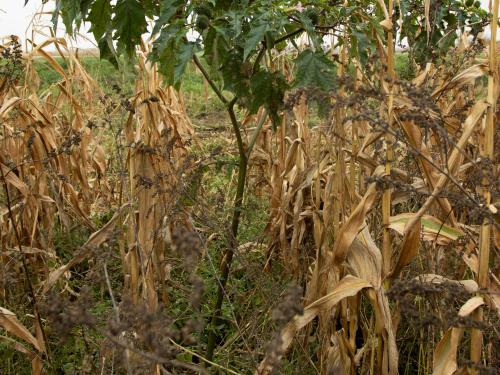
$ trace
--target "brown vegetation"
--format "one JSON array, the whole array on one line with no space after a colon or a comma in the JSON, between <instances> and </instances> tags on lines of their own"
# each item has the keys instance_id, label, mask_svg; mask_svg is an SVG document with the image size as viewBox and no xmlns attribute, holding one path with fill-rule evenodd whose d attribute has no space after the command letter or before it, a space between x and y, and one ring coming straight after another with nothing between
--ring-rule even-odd
<instances>
[{"instance_id":1,"label":"brown vegetation","mask_svg":"<svg viewBox=\"0 0 500 375\"><path fill-rule=\"evenodd\" d=\"M289 348L295 345L320 374L394 374L409 368L411 373L455 374L495 372L499 367L498 326L500 311L500 277L496 263L500 246L500 166L498 118L498 49L478 50L464 38L447 66L427 66L412 82L398 81L391 63L394 52L379 45L387 71L364 75L354 61L355 75L347 73L348 63L340 53L339 90L324 98L313 91L301 90L289 93L281 125L274 131L264 109L254 116L242 114L243 146L250 151L248 185L256 196L269 201L265 247L252 246L266 259L260 270L270 273L277 262L288 276L304 287L290 289L262 331L276 330L267 347L241 328L252 323L232 317L238 336L228 344L232 351L252 352L240 370L266 374L278 371ZM1 307L0 326L10 334L1 338L30 359L34 374L54 365L49 336L70 335L75 327L97 327L102 337L99 365L103 370L114 360L130 373L206 373L201 353L203 289L209 281L199 276L199 263L210 259L209 244L221 237L234 242L224 211L192 187L203 181L203 168L211 168L221 150L195 155L199 142L180 96L172 87L164 87L155 66L145 59L149 47L145 42L138 52L136 89L132 97L109 98L60 39L49 39L23 58L15 39L0 48L11 69L0 76L0 157L3 189L0 217L0 300L5 307L28 304L34 319L20 319L20 313ZM89 290L72 290L69 281L83 263L90 265L82 284L100 284L112 303L111 314L103 323L88 311ZM166 285L177 282L171 274L172 258L182 259L188 283L177 287L186 294L191 316L180 325L168 314L173 298ZM56 226L69 233L83 227L91 234L67 260L54 251ZM62 79L41 95L33 58L43 56ZM66 70L43 48L54 43L69 66ZM231 374L238 362L211 362L212 368ZM314 102L320 103L327 119L312 121ZM277 69L289 70L286 56L273 61ZM218 197L229 200L235 182ZM91 218L111 212L99 225ZM248 250L239 245L235 257ZM98 363L92 363L89 372L97 371ZM112 278L109 269L111 260L115 263Z\"/></svg>"}]
</instances>

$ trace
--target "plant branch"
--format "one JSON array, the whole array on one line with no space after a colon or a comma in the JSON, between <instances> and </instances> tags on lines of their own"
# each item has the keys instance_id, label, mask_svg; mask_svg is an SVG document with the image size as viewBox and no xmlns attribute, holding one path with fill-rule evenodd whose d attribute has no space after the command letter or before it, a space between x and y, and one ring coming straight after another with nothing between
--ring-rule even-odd
<instances>
[{"instance_id":1,"label":"plant branch","mask_svg":"<svg viewBox=\"0 0 500 375\"><path fill-rule=\"evenodd\" d=\"M303 32L305 30L302 28L300 28L296 30L284 35L281 37L280 37L274 41L274 44L278 44L299 34Z\"/></svg>"},{"instance_id":2,"label":"plant branch","mask_svg":"<svg viewBox=\"0 0 500 375\"><path fill-rule=\"evenodd\" d=\"M239 227L245 188L246 177L248 168L248 159L260 129L263 125L264 121L267 116L267 110L260 121L248 152L245 148L241 132L241 127L236 115L234 108L238 100L237 95L229 101L217 87L195 54L192 59L196 65L219 98L225 105L230 118L238 149L239 156L238 179L235 199L233 205L233 211L229 236L228 246L221 260L220 269L221 276L219 282L217 294L212 317L210 321L209 328L206 359L211 363L216 346L216 327L220 324L222 307L225 293L225 289L229 276L232 261L237 244L238 229ZM263 41L263 45L256 58L253 67L254 74L258 69L260 62L264 56L268 46ZM279 39L285 40L302 31L297 30Z\"/></svg>"},{"instance_id":3,"label":"plant branch","mask_svg":"<svg viewBox=\"0 0 500 375\"><path fill-rule=\"evenodd\" d=\"M230 104L229 103L228 99L226 98L216 85L215 83L210 77L208 73L196 55L195 53L193 56L193 61L202 74L221 101L226 105Z\"/></svg>"},{"instance_id":4,"label":"plant branch","mask_svg":"<svg viewBox=\"0 0 500 375\"><path fill-rule=\"evenodd\" d=\"M224 297L225 287L228 281L231 264L237 244L237 238L243 200L244 195L248 161L241 134L240 124L237 119L234 110L234 106L237 100L235 96L228 105L227 108L236 138L239 152L238 182L235 199L233 205L233 214L231 224L231 230L229 234L229 245L223 256L220 267L221 276L212 318L210 324L210 329L208 337L206 360L212 361L216 345L216 333L215 329L219 325L222 305Z\"/></svg>"},{"instance_id":5,"label":"plant branch","mask_svg":"<svg viewBox=\"0 0 500 375\"><path fill-rule=\"evenodd\" d=\"M241 134L240 125L237 119L234 111L234 107L236 103L238 98L234 97L228 105L227 110L229 114L232 126L236 137L237 145L240 156L244 156L246 160L246 156L243 141Z\"/></svg>"},{"instance_id":6,"label":"plant branch","mask_svg":"<svg viewBox=\"0 0 500 375\"><path fill-rule=\"evenodd\" d=\"M207 363L208 364L223 370L227 373L235 375L239 375L241 374L228 368L220 365L207 359L199 354L177 343L169 337L170 342L174 345L174 346L190 355L194 356Z\"/></svg>"}]
</instances>

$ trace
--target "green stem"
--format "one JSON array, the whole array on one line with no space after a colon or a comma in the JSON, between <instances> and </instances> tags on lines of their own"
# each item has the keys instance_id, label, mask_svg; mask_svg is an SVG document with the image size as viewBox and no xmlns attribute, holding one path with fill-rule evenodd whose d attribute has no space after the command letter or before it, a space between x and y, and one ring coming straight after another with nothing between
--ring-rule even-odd
<instances>
[{"instance_id":1,"label":"green stem","mask_svg":"<svg viewBox=\"0 0 500 375\"><path fill-rule=\"evenodd\" d=\"M227 99L219 89L217 86L210 77L208 73L196 55L195 53L193 56L193 61L202 74L204 76L208 83L221 101L222 102L226 105L230 104L229 103Z\"/></svg>"},{"instance_id":2,"label":"green stem","mask_svg":"<svg viewBox=\"0 0 500 375\"><path fill-rule=\"evenodd\" d=\"M221 262L220 269L221 276L219 282L217 295L209 328L206 359L212 362L216 344L216 327L220 324L221 318L221 310L225 292L225 287L228 281L230 269L235 250L237 246L237 237L240 220L245 189L245 184L248 164L248 160L243 143L240 126L234 111L234 106L237 100L235 96L228 105L227 110L229 114L238 145L239 157L238 180L236 194L233 206L233 212L229 242L229 245L224 254Z\"/></svg>"},{"instance_id":3,"label":"green stem","mask_svg":"<svg viewBox=\"0 0 500 375\"><path fill-rule=\"evenodd\" d=\"M229 242L229 245L224 254L221 262L220 269L221 276L219 280L218 290L211 320L210 319L206 360L212 361L216 345L216 341L215 327L220 324L221 316L221 309L225 292L225 287L227 283L229 275L231 263L234 255L234 251L237 245L237 237L245 186L248 162L241 134L240 125L237 119L234 111L234 107L238 99L236 96L229 102L210 77L208 73L195 54L193 60L195 64L207 81L220 100L227 106L227 111L229 115L237 142L239 157L238 180L237 189L235 199L233 206L233 212ZM257 57L256 64L261 60Z\"/></svg>"},{"instance_id":4,"label":"green stem","mask_svg":"<svg viewBox=\"0 0 500 375\"><path fill-rule=\"evenodd\" d=\"M219 280L218 290L212 316L209 326L206 360L212 361L216 345L216 327L220 324L222 305L225 293L225 289L229 276L232 261L237 244L238 229L239 227L245 188L246 177L248 169L248 161L253 146L267 116L267 111L265 111L257 126L256 131L251 141L248 151L245 148L242 137L240 124L233 109L238 99L236 96L229 102L210 77L208 73L195 54L192 59L218 97L227 107L227 111L229 115L237 143L239 156L238 179L236 194L233 206L233 211L230 236L228 247L223 256L220 267L220 272L221 276ZM261 61L269 47L265 45L265 40L263 45L256 58L253 67L253 74L257 72ZM279 38L276 42L280 42L290 38L304 31L300 29Z\"/></svg>"}]
</instances>

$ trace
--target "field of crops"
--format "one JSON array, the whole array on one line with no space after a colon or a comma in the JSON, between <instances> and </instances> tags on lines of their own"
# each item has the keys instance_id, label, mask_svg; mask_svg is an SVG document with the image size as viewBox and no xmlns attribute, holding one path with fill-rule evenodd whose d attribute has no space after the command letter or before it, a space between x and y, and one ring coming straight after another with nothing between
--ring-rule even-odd
<instances>
[{"instance_id":1,"label":"field of crops","mask_svg":"<svg viewBox=\"0 0 500 375\"><path fill-rule=\"evenodd\" d=\"M405 34L411 44L407 52L396 52L392 21L401 5L378 0L375 26L361 16L371 6L344 4L349 28L366 21L371 27L362 31L342 27L334 50L319 51L315 43L334 28L331 20L339 8L325 2L247 1L245 6L225 1L199 2L162 1L158 40L142 38L139 19L129 18L127 39L119 18L131 14L152 18L156 3L119 0L116 5L96 0L69 17L69 1L60 2L62 19L67 26L81 18L91 22L96 38L116 38L118 53L100 43L102 60L70 48L67 38L48 37L23 52L16 36L3 40L0 53L0 374L433 374L438 375L497 374L500 368L500 172L499 44L495 42L496 22L491 23L492 42L461 33L443 48L446 32L433 40L436 3L409 1L426 15L411 20L422 25L419 32ZM199 32L204 42L170 39L180 21ZM106 34L94 6L110 12L116 34ZM281 38L255 21L265 19L285 29ZM239 35L220 30L242 16ZM498 20L497 1L481 17ZM307 44L293 41L303 32L310 36ZM464 14L474 21L472 1Z\"/></svg>"}]
</instances>

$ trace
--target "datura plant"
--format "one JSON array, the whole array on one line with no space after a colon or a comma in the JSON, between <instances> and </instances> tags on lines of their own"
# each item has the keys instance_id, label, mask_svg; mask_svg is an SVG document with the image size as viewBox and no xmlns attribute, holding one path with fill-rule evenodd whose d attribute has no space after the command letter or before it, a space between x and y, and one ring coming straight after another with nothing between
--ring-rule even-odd
<instances>
[{"instance_id":1,"label":"datura plant","mask_svg":"<svg viewBox=\"0 0 500 375\"><path fill-rule=\"evenodd\" d=\"M236 103L253 113L262 106L268 110L274 123L277 125L285 91L290 88L312 87L327 91L335 87L335 62L327 56L330 51L323 44L326 35L336 37L337 45L329 45L334 48L347 43L349 57L357 59L363 67L367 67L371 57L377 54L376 39L384 40L384 29L392 31L408 44L418 62L423 62L422 55L437 58L444 55L457 39L457 31L468 28L473 36L481 31L487 19L487 13L479 7L478 1L468 0L464 2L453 0L434 2L407 0L397 1L390 18L383 1L325 0L301 1L267 0L208 0L202 1L162 0L118 0L114 4L107 0L57 0L53 21L56 25L60 16L70 35L88 21L103 57L115 63L118 55L134 56L136 47L145 33L151 33L155 39L154 48L150 58L160 64L162 73L170 84L179 87L188 62L200 55L211 79L218 89L230 92L238 99ZM306 34L309 41L308 46L299 50L294 60L295 72L292 83L286 80L283 74L264 62L264 54L296 46L295 41L302 34Z\"/></svg>"}]
</instances>

